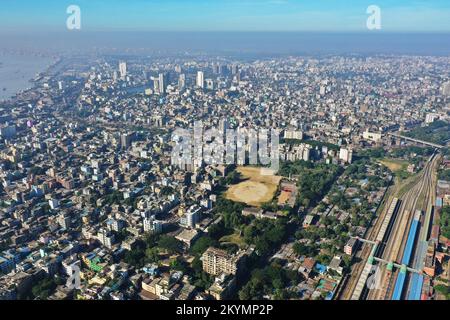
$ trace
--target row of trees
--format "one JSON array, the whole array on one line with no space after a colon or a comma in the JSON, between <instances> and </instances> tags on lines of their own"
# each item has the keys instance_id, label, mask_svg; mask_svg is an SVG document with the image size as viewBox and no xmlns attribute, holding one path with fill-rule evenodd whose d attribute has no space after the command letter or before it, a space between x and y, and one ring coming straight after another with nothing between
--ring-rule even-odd
<instances>
[{"instance_id":1,"label":"row of trees","mask_svg":"<svg viewBox=\"0 0 450 320\"><path fill-rule=\"evenodd\" d=\"M442 180L450 181L450 169L446 169L448 170L443 170L439 172L439 179Z\"/></svg>"},{"instance_id":2,"label":"row of trees","mask_svg":"<svg viewBox=\"0 0 450 320\"><path fill-rule=\"evenodd\" d=\"M430 147L406 146L408 147L397 148L391 151L390 155L395 158L402 158L408 155L408 159L413 161L415 160L410 158L409 155L414 154L421 156L429 156L434 152L434 148Z\"/></svg>"},{"instance_id":3,"label":"row of trees","mask_svg":"<svg viewBox=\"0 0 450 320\"><path fill-rule=\"evenodd\" d=\"M408 136L417 139L443 145L450 139L450 124L444 121L439 120L432 123L425 127L421 127L414 129L409 132L405 133Z\"/></svg>"},{"instance_id":4,"label":"row of trees","mask_svg":"<svg viewBox=\"0 0 450 320\"><path fill-rule=\"evenodd\" d=\"M303 280L301 275L297 271L285 269L279 262L275 261L265 268L257 269L252 272L250 280L247 283L239 292L239 298L242 300L258 300L263 299L265 295L271 295L275 299L287 299L292 298L296 295L294 291L287 290L288 287L296 285Z\"/></svg>"},{"instance_id":5,"label":"row of trees","mask_svg":"<svg viewBox=\"0 0 450 320\"><path fill-rule=\"evenodd\" d=\"M440 220L441 234L448 239L450 239L450 206L446 206L442 208L441 217L440 215Z\"/></svg>"},{"instance_id":6,"label":"row of trees","mask_svg":"<svg viewBox=\"0 0 450 320\"><path fill-rule=\"evenodd\" d=\"M234 203L234 205L230 204L226 207L232 211L224 211L222 214L222 221L209 227L207 236L203 237L196 241L191 250L194 253L202 253L209 246L216 246L220 245L219 241L221 237L237 232L242 236L246 244L255 246L255 250L259 256L265 256L278 246L287 237L287 220L283 218L275 220L265 219L258 219L250 217L245 217L241 215L242 207L238 204ZM223 208L223 202L219 205ZM228 203L229 199L224 201Z\"/></svg>"},{"instance_id":7,"label":"row of trees","mask_svg":"<svg viewBox=\"0 0 450 320\"><path fill-rule=\"evenodd\" d=\"M158 236L156 235L148 235L145 239L138 242L135 249L130 251L125 252L124 261L133 266L137 268L142 268L145 264L150 263L159 263L160 255L164 252L171 254L181 253L183 249L183 244L178 240L173 237L165 235Z\"/></svg>"},{"instance_id":8,"label":"row of trees","mask_svg":"<svg viewBox=\"0 0 450 320\"><path fill-rule=\"evenodd\" d=\"M267 219L255 219L253 223L249 225L244 228L243 236L246 243L251 245L255 245L256 253L260 256L266 256L281 244L285 239L287 235L287 223L286 219L278 219L274 221Z\"/></svg>"},{"instance_id":9,"label":"row of trees","mask_svg":"<svg viewBox=\"0 0 450 320\"><path fill-rule=\"evenodd\" d=\"M282 163L279 173L284 176L295 175L299 177L298 181L299 195L297 200L300 205L308 208L316 205L328 191L333 183L342 172L342 169L336 165L329 165L322 163L312 163L301 160L299 161Z\"/></svg>"}]
</instances>

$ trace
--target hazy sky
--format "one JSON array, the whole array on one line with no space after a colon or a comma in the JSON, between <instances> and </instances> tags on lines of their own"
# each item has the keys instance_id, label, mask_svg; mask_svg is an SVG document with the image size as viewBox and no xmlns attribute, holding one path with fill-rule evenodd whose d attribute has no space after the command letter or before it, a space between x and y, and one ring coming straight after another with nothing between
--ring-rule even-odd
<instances>
[{"instance_id":1,"label":"hazy sky","mask_svg":"<svg viewBox=\"0 0 450 320\"><path fill-rule=\"evenodd\" d=\"M367 9L368 5L376 5L381 8L382 30L393 32L450 32L450 0L268 0L68 0L1 0L2 9L0 13L0 29L7 32L14 31L22 32L45 31L64 31L66 27L67 7L73 3L81 8L82 31L115 31L119 30L130 31L138 30L143 31L334 31L338 32L349 31L366 31Z\"/></svg>"}]
</instances>

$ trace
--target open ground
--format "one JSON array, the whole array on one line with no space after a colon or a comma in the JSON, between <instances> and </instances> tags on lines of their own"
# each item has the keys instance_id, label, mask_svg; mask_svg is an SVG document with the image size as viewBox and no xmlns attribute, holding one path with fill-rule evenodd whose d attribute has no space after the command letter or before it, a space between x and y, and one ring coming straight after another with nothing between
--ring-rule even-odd
<instances>
[{"instance_id":1,"label":"open ground","mask_svg":"<svg viewBox=\"0 0 450 320\"><path fill-rule=\"evenodd\" d=\"M257 207L266 202L270 202L273 198L276 192L282 177L273 175L263 175L261 172L261 168L255 167L238 167L237 170L243 177L246 180L230 187L226 193L226 198L233 201L242 202L248 205Z\"/></svg>"}]
</instances>

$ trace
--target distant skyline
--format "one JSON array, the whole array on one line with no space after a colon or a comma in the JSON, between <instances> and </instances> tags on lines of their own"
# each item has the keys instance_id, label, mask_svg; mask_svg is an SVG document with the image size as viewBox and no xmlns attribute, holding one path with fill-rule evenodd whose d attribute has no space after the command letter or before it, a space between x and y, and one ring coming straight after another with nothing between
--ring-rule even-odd
<instances>
[{"instance_id":1,"label":"distant skyline","mask_svg":"<svg viewBox=\"0 0 450 320\"><path fill-rule=\"evenodd\" d=\"M32 32L66 31L67 7L72 4L81 7L82 32L93 31L310 31L333 32L369 32L366 27L366 21L369 16L366 12L368 5L378 5L381 9L382 32L450 32L450 0L418 0L414 1L400 0L259 0L133 0L126 1L121 0L3 0L0 15L0 32L34 33Z\"/></svg>"}]
</instances>

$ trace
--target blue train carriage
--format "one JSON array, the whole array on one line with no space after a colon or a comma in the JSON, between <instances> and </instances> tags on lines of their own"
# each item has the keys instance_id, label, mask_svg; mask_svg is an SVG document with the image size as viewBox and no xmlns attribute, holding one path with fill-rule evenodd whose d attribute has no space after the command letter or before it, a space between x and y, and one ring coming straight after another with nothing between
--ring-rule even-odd
<instances>
[{"instance_id":1,"label":"blue train carriage","mask_svg":"<svg viewBox=\"0 0 450 320\"><path fill-rule=\"evenodd\" d=\"M414 273L411 278L411 282L410 291L408 295L407 300L421 300L422 287L423 285L424 280L424 276L421 274Z\"/></svg>"},{"instance_id":2,"label":"blue train carriage","mask_svg":"<svg viewBox=\"0 0 450 320\"><path fill-rule=\"evenodd\" d=\"M392 296L392 300L401 300L403 292L406 276L407 272L407 268L406 265L402 265L402 266L399 273L398 274L395 285L394 290L394 292Z\"/></svg>"},{"instance_id":3,"label":"blue train carriage","mask_svg":"<svg viewBox=\"0 0 450 320\"><path fill-rule=\"evenodd\" d=\"M406 245L401 263L404 265L409 265L411 260L412 255L416 240L417 232L419 228L421 216L422 216L422 211L418 210L417 210L415 214L409 231Z\"/></svg>"}]
</instances>

